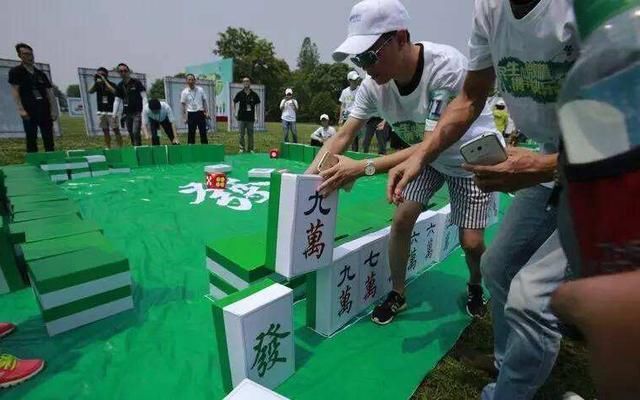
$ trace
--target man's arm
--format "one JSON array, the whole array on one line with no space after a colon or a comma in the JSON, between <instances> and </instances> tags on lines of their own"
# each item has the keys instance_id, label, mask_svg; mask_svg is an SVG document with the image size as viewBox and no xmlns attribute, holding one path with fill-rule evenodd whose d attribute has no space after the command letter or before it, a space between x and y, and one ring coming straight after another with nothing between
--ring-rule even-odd
<instances>
[{"instance_id":1,"label":"man's arm","mask_svg":"<svg viewBox=\"0 0 640 400\"><path fill-rule=\"evenodd\" d=\"M492 67L477 71L468 71L464 82L462 91L445 109L432 134L426 135L422 143L420 143L411 156L401 164L390 170L388 180L388 197L395 202L401 201L402 193L407 184L419 175L424 166L434 161L441 153L459 140L481 113L485 106L487 98L495 84L495 73Z\"/></svg>"},{"instance_id":2,"label":"man's arm","mask_svg":"<svg viewBox=\"0 0 640 400\"><path fill-rule=\"evenodd\" d=\"M201 92L203 104L204 112L205 116L208 116L209 112L208 111L207 98L205 93L203 89Z\"/></svg>"},{"instance_id":3,"label":"man's arm","mask_svg":"<svg viewBox=\"0 0 640 400\"><path fill-rule=\"evenodd\" d=\"M478 118L485 106L488 97L495 83L495 73L492 67L478 71L468 71L464 83L462 92L448 105L432 134L426 136L416 151L416 156L422 157L423 165L430 164L445 150L462 138L474 121Z\"/></svg>"},{"instance_id":4,"label":"man's arm","mask_svg":"<svg viewBox=\"0 0 640 400\"><path fill-rule=\"evenodd\" d=\"M18 112L20 116L20 117L24 119L29 118L29 116L24 107L22 103L20 94L19 89L19 85L11 85L11 89L12 95L16 104Z\"/></svg>"},{"instance_id":5,"label":"man's arm","mask_svg":"<svg viewBox=\"0 0 640 400\"><path fill-rule=\"evenodd\" d=\"M94 81L94 82L90 88L88 89L88 93L92 94L96 92L97 88L97 81Z\"/></svg>"},{"instance_id":6,"label":"man's arm","mask_svg":"<svg viewBox=\"0 0 640 400\"><path fill-rule=\"evenodd\" d=\"M334 136L325 141L314 160L309 166L306 171L306 173L314 174L318 173L317 165L325 152L329 152L333 154L340 154L348 149L356 134L365 124L367 120L362 120L350 117L347 121L338 131Z\"/></svg>"},{"instance_id":7,"label":"man's arm","mask_svg":"<svg viewBox=\"0 0 640 400\"><path fill-rule=\"evenodd\" d=\"M106 89L113 94L117 93L116 92L116 88L112 85L111 85L107 79L103 79L103 81L105 84Z\"/></svg>"},{"instance_id":8,"label":"man's arm","mask_svg":"<svg viewBox=\"0 0 640 400\"><path fill-rule=\"evenodd\" d=\"M53 121L57 120L58 116L58 110L56 98L52 88L50 87L51 88L47 88L47 98L49 102L50 108L51 120Z\"/></svg>"}]
</instances>

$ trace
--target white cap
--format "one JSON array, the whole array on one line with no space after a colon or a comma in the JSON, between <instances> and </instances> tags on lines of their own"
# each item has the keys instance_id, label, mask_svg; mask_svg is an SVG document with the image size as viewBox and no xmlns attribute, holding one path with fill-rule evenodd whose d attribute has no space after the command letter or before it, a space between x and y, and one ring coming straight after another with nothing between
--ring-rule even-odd
<instances>
[{"instance_id":1,"label":"white cap","mask_svg":"<svg viewBox=\"0 0 640 400\"><path fill-rule=\"evenodd\" d=\"M322 121L324 119L329 120L329 116L326 114L322 114L320 117L320 121Z\"/></svg>"},{"instance_id":2,"label":"white cap","mask_svg":"<svg viewBox=\"0 0 640 400\"><path fill-rule=\"evenodd\" d=\"M351 81L354 81L359 79L360 78L359 74L355 71L350 71L347 75L347 79Z\"/></svg>"},{"instance_id":3,"label":"white cap","mask_svg":"<svg viewBox=\"0 0 640 400\"><path fill-rule=\"evenodd\" d=\"M506 105L503 99L501 98L499 98L496 102L495 104L501 106L506 106Z\"/></svg>"},{"instance_id":4,"label":"white cap","mask_svg":"<svg viewBox=\"0 0 640 400\"><path fill-rule=\"evenodd\" d=\"M285 95L289 94L293 94L293 90L291 88L287 88L285 91Z\"/></svg>"},{"instance_id":5,"label":"white cap","mask_svg":"<svg viewBox=\"0 0 640 400\"><path fill-rule=\"evenodd\" d=\"M351 11L348 22L348 34L347 38L333 53L333 59L338 62L342 61L349 55L354 55L362 53L371 47L379 38L384 33L401 30L405 30L408 28L409 16L407 11L403 4L398 0L364 0L354 6Z\"/></svg>"}]
</instances>

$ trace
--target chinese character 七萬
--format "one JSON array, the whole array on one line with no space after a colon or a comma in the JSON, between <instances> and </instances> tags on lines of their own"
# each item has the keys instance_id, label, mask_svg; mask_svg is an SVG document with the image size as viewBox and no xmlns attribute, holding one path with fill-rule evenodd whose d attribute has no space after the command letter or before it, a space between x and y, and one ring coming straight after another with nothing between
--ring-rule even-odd
<instances>
[{"instance_id":1,"label":"chinese character \u4e03\u842c","mask_svg":"<svg viewBox=\"0 0 640 400\"><path fill-rule=\"evenodd\" d=\"M305 257L305 259L315 254L318 260L322 255L325 247L325 243L321 241L323 232L319 229L325 225L318 219L316 224L310 223L310 228L306 231L308 243L307 247L303 253Z\"/></svg>"},{"instance_id":2,"label":"chinese character \u4e03\u842c","mask_svg":"<svg viewBox=\"0 0 640 400\"><path fill-rule=\"evenodd\" d=\"M275 324L271 323L267 331L268 332L261 332L256 338L256 345L252 348L256 351L254 363L251 368L253 370L257 366L258 375L261 377L277 363L287 361L286 357L280 357L279 354L280 340L290 335L290 332L277 333L280 328L280 324ZM270 338L269 342L265 344L265 339Z\"/></svg>"},{"instance_id":3,"label":"chinese character \u4e03\u842c","mask_svg":"<svg viewBox=\"0 0 640 400\"><path fill-rule=\"evenodd\" d=\"M365 285L365 295L362 300L366 300L370 298L374 298L376 294L377 290L376 279L376 275L374 271L371 271L371 272L367 277Z\"/></svg>"},{"instance_id":4,"label":"chinese character \u4e03\u842c","mask_svg":"<svg viewBox=\"0 0 640 400\"><path fill-rule=\"evenodd\" d=\"M372 252L371 250L369 257L365 260L365 264L369 264L371 268L372 267L375 267L378 263L378 259L380 255L380 253L378 252L374 254L373 250Z\"/></svg>"}]
</instances>

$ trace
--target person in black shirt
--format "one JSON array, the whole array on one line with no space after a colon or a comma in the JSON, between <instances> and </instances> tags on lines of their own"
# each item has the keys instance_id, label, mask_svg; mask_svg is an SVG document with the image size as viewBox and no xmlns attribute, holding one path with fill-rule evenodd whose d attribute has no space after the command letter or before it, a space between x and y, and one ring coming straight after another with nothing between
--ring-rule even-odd
<instances>
[{"instance_id":1,"label":"person in black shirt","mask_svg":"<svg viewBox=\"0 0 640 400\"><path fill-rule=\"evenodd\" d=\"M248 151L252 153L254 152L254 133L255 111L257 105L260 104L260 97L250 88L251 82L249 78L245 77L243 80L244 89L236 94L233 101L233 110L239 125L240 135L240 153L245 152L245 141L244 137L246 132L248 139Z\"/></svg>"},{"instance_id":2,"label":"person in black shirt","mask_svg":"<svg viewBox=\"0 0 640 400\"><path fill-rule=\"evenodd\" d=\"M130 69L126 64L121 63L116 67L123 80L117 85L113 109L115 115L118 111L121 103L123 103L123 112L127 129L129 133L132 145L137 146L141 146L141 114L144 106L147 102L147 98L146 89L140 81L130 76Z\"/></svg>"},{"instance_id":3,"label":"person in black shirt","mask_svg":"<svg viewBox=\"0 0 640 400\"><path fill-rule=\"evenodd\" d=\"M96 93L97 112L99 119L100 126L103 130L106 148L111 148L110 126L112 128L116 136L118 147L122 147L122 140L117 119L116 114L113 114L113 107L116 91L116 85L108 79L108 70L103 67L99 67L94 78L94 83L89 89L89 93Z\"/></svg>"},{"instance_id":4,"label":"person in black shirt","mask_svg":"<svg viewBox=\"0 0 640 400\"><path fill-rule=\"evenodd\" d=\"M50 80L45 73L35 67L33 49L25 43L19 43L15 46L18 56L23 62L9 71L8 81L12 88L12 92L19 114L22 119L26 137L26 152L37 152L37 130L40 129L45 151L49 152L54 150L53 123L58 117L57 105Z\"/></svg>"}]
</instances>

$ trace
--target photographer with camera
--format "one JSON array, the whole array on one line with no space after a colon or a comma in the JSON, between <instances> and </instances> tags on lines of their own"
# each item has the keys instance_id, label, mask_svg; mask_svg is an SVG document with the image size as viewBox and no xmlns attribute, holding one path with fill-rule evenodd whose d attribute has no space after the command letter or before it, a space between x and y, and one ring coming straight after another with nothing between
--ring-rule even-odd
<instances>
[{"instance_id":1,"label":"photographer with camera","mask_svg":"<svg viewBox=\"0 0 640 400\"><path fill-rule=\"evenodd\" d=\"M104 133L105 145L107 149L111 148L110 128L112 128L115 134L118 147L122 147L122 137L120 133L119 126L117 119L117 114L113 112L113 107L116 91L116 85L108 79L108 70L103 67L99 67L94 77L94 83L89 89L89 93L96 93L97 114L99 119L99 124Z\"/></svg>"}]
</instances>

